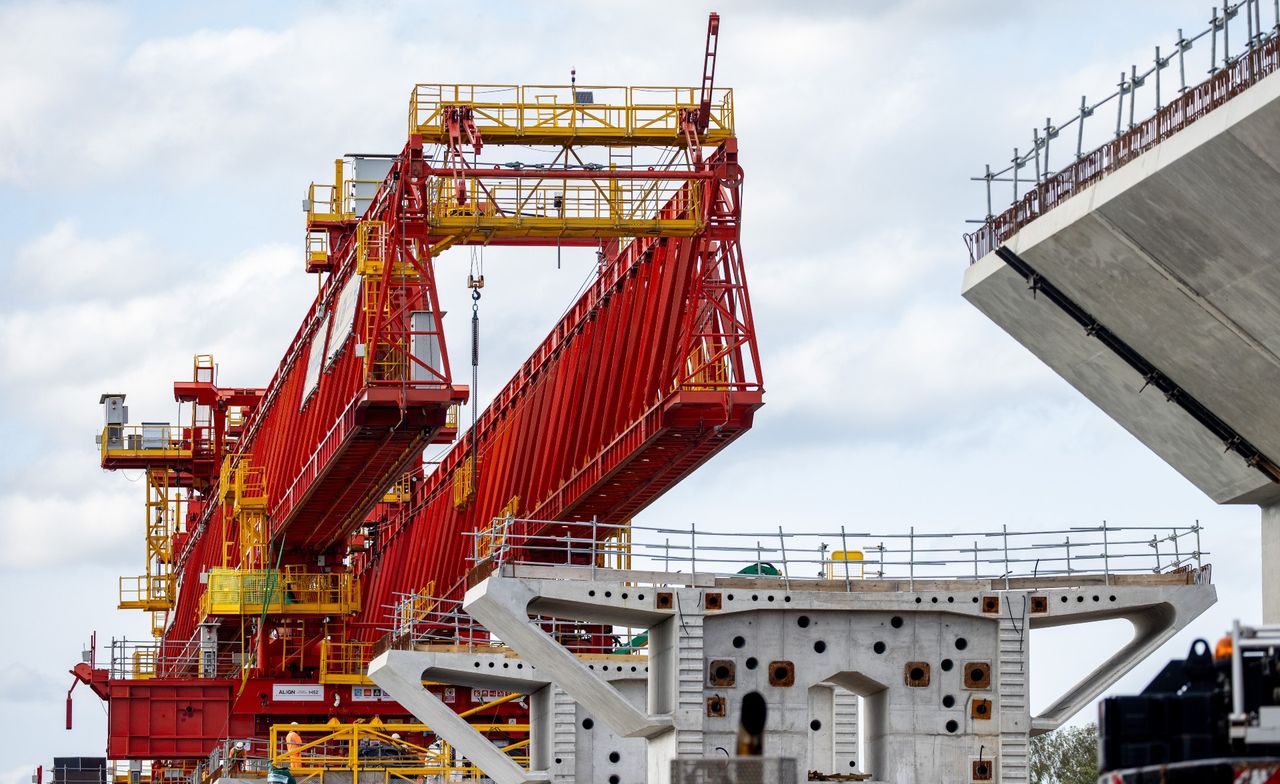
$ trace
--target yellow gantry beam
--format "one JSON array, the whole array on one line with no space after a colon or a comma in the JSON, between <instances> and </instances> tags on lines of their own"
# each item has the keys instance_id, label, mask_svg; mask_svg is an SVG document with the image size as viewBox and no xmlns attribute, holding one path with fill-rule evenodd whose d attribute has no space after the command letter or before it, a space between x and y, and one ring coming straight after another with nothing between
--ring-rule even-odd
<instances>
[{"instance_id":1,"label":"yellow gantry beam","mask_svg":"<svg viewBox=\"0 0 1280 784\"><path fill-rule=\"evenodd\" d=\"M412 93L409 114L409 133L435 142L447 139L447 111L452 107L470 107L474 124L486 144L678 146L686 143L679 124L679 111L698 109L701 93L698 87L579 86L419 84ZM713 89L709 122L701 141L714 145L734 135L733 93L730 88Z\"/></svg>"}]
</instances>

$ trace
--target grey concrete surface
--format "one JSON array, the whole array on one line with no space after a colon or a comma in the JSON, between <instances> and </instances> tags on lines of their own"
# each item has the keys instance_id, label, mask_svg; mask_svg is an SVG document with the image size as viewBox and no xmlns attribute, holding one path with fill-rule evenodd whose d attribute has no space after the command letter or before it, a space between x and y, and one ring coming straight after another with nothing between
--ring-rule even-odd
<instances>
[{"instance_id":1,"label":"grey concrete surface","mask_svg":"<svg viewBox=\"0 0 1280 784\"><path fill-rule=\"evenodd\" d=\"M843 581L783 581L770 578L717 580L672 573L647 575L657 585L637 585L633 573L597 569L594 577L578 577L573 570L508 565L467 593L466 607L539 673L619 736L645 736L648 784L666 784L672 758L707 758L734 748L742 696L753 691L764 696L769 709L765 753L793 757L822 772L870 771L878 781L912 784L970 780L975 762L993 765L994 781L1017 784L1028 781L1028 737L1061 724L1214 602L1216 594L1200 573L1193 582L1180 575L1133 575L1105 580L1100 574L1023 580L1002 589L992 581L923 581L911 591L896 581L858 581L857 590L846 590ZM1031 716L1027 691L1032 663L1026 642L1028 629L1115 618L1129 619L1136 636L1039 716ZM530 614L650 629L648 697L643 711L636 699L605 700L604 689L619 694L600 674L534 632ZM865 713L842 717L840 706L854 705L861 696ZM847 741L850 731L867 746L863 759ZM646 735L635 730L660 725L664 729Z\"/></svg>"},{"instance_id":2,"label":"grey concrete surface","mask_svg":"<svg viewBox=\"0 0 1280 784\"><path fill-rule=\"evenodd\" d=\"M1275 74L1022 229L1006 244L1041 274L1273 460L1280 461L1280 367L1280 74ZM1138 395L1142 380L1050 305L1032 296L1024 282L992 254L968 268L962 295L1218 503L1269 503L1280 501L1280 487L1233 455L1223 455L1223 444L1156 393Z\"/></svg>"}]
</instances>

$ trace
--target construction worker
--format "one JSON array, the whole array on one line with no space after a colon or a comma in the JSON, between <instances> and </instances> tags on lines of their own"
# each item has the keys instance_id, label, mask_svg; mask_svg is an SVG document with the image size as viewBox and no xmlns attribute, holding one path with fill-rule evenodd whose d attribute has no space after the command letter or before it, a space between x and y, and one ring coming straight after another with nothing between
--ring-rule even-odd
<instances>
[{"instance_id":1,"label":"construction worker","mask_svg":"<svg viewBox=\"0 0 1280 784\"><path fill-rule=\"evenodd\" d=\"M298 767L301 758L300 749L303 744L301 737L296 730L292 729L287 733L285 741L288 753L289 767ZM298 722L294 721L290 724L296 727Z\"/></svg>"},{"instance_id":2,"label":"construction worker","mask_svg":"<svg viewBox=\"0 0 1280 784\"><path fill-rule=\"evenodd\" d=\"M229 776L235 776L240 774L243 770L246 752L244 741L236 741L230 750L229 759Z\"/></svg>"}]
</instances>

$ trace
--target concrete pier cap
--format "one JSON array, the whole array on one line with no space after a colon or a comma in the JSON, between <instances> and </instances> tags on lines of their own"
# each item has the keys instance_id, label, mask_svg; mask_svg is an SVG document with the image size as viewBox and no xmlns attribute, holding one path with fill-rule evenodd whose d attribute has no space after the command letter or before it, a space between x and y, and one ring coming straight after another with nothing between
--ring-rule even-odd
<instances>
[{"instance_id":1,"label":"concrete pier cap","mask_svg":"<svg viewBox=\"0 0 1280 784\"><path fill-rule=\"evenodd\" d=\"M956 781L1027 782L1029 736L1057 727L1216 601L1207 568L1180 567L1159 574L1080 574L992 579L792 579L775 576L643 572L586 567L504 564L466 594L464 609L502 645L462 651L456 646L387 651L371 664L370 677L501 784L529 781L666 784L674 759L706 759L730 754L735 747L740 707L746 693L761 693L768 707L765 754L798 760L802 770L829 774L871 773L871 781L916 784ZM1118 618L1132 622L1134 637L1038 716L1030 713L1028 693L1031 665L1028 630ZM531 769L522 771L421 686L422 679L526 692L531 698ZM566 649L540 626L549 618L648 630L645 656L583 655Z\"/></svg>"}]
</instances>

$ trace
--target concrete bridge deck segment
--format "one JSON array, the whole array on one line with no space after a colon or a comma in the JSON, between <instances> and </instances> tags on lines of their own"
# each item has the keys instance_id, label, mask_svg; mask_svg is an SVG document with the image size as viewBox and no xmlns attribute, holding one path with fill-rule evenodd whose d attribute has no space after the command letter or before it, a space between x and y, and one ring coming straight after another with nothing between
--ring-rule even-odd
<instances>
[{"instance_id":1,"label":"concrete bridge deck segment","mask_svg":"<svg viewBox=\"0 0 1280 784\"><path fill-rule=\"evenodd\" d=\"M1280 462L1280 267L1280 71L1265 78L1200 119L1025 226L1000 248L967 268L963 296L1217 503L1273 505L1280 502L1275 466ZM1280 577L1264 575L1264 605L1269 621L1280 620ZM1264 513L1264 551L1280 557L1280 512ZM1149 380L1167 381L1173 398Z\"/></svg>"}]
</instances>

